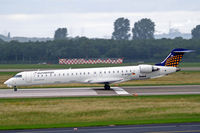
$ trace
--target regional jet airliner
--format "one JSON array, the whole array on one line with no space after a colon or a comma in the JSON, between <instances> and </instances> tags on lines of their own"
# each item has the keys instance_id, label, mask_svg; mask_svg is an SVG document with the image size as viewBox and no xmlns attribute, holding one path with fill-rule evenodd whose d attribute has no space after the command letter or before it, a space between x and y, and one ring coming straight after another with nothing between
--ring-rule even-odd
<instances>
[{"instance_id":1,"label":"regional jet airliner","mask_svg":"<svg viewBox=\"0 0 200 133\"><path fill-rule=\"evenodd\" d=\"M173 49L170 54L169 54L165 60L158 64L153 65L143 64L135 66L131 66L111 67L93 68L73 69L48 70L42 71L30 71L22 72L18 73L13 77L4 82L8 87L13 87L15 92L16 90L17 92L17 87L20 86L38 85L53 84L77 83L101 84L104 84L104 88L107 90L111 89L110 88L110 84L117 83L119 83L131 80L141 80L154 78L161 77L174 72L180 71L180 68L178 68L178 65L182 58L185 52L192 52L192 50L184 49L180 48L178 49Z\"/></svg>"}]
</instances>

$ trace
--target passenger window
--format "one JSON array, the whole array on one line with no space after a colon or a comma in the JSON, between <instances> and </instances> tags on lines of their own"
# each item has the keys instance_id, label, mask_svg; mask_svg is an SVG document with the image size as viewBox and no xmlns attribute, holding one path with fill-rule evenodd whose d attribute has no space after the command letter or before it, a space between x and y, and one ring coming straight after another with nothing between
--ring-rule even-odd
<instances>
[{"instance_id":1,"label":"passenger window","mask_svg":"<svg viewBox=\"0 0 200 133\"><path fill-rule=\"evenodd\" d=\"M106 74L106 71L103 72Z\"/></svg>"},{"instance_id":2,"label":"passenger window","mask_svg":"<svg viewBox=\"0 0 200 133\"><path fill-rule=\"evenodd\" d=\"M91 72L88 72L88 76L90 73Z\"/></svg>"},{"instance_id":3,"label":"passenger window","mask_svg":"<svg viewBox=\"0 0 200 133\"><path fill-rule=\"evenodd\" d=\"M112 72L115 73L115 71Z\"/></svg>"}]
</instances>

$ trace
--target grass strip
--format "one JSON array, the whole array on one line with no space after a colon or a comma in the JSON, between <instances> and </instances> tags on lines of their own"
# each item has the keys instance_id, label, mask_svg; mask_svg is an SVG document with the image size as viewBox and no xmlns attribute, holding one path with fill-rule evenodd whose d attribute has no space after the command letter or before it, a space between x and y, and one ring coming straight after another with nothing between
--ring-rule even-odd
<instances>
[{"instance_id":1,"label":"grass strip","mask_svg":"<svg viewBox=\"0 0 200 133\"><path fill-rule=\"evenodd\" d=\"M138 63L125 63L121 64L77 64L67 65L51 64L0 64L0 69L55 69L72 68L83 68L100 67L108 67L121 66L138 65ZM198 62L191 62L193 63L187 62L182 62L184 63L180 63L180 67L199 67L200 65L200 63ZM141 63L144 64L152 64L152 65L156 63Z\"/></svg>"},{"instance_id":2,"label":"grass strip","mask_svg":"<svg viewBox=\"0 0 200 133\"><path fill-rule=\"evenodd\" d=\"M119 125L140 124L167 123L195 122L200 122L200 95L167 95L165 96L141 96L135 97L131 96L93 97L78 97L56 98L28 98L6 99L0 99L0 129L22 129L45 128L70 127L93 126Z\"/></svg>"}]
</instances>

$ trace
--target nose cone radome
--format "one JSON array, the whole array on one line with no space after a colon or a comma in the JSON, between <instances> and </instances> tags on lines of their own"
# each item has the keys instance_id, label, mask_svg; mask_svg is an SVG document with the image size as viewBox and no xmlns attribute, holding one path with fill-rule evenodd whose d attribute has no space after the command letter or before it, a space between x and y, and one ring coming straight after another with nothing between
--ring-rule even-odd
<instances>
[{"instance_id":1,"label":"nose cone radome","mask_svg":"<svg viewBox=\"0 0 200 133\"><path fill-rule=\"evenodd\" d=\"M12 85L12 79L9 79L3 83L9 87L13 86Z\"/></svg>"},{"instance_id":2,"label":"nose cone radome","mask_svg":"<svg viewBox=\"0 0 200 133\"><path fill-rule=\"evenodd\" d=\"M10 82L8 80L3 83L6 85Z\"/></svg>"}]
</instances>

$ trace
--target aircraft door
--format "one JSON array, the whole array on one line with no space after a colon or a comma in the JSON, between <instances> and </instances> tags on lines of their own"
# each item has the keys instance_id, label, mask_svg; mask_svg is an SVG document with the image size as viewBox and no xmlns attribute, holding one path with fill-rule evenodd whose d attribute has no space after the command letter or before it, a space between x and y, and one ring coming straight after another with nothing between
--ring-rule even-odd
<instances>
[{"instance_id":1,"label":"aircraft door","mask_svg":"<svg viewBox=\"0 0 200 133\"><path fill-rule=\"evenodd\" d=\"M31 83L32 81L32 72L26 72L25 75L25 80L27 83Z\"/></svg>"}]
</instances>

